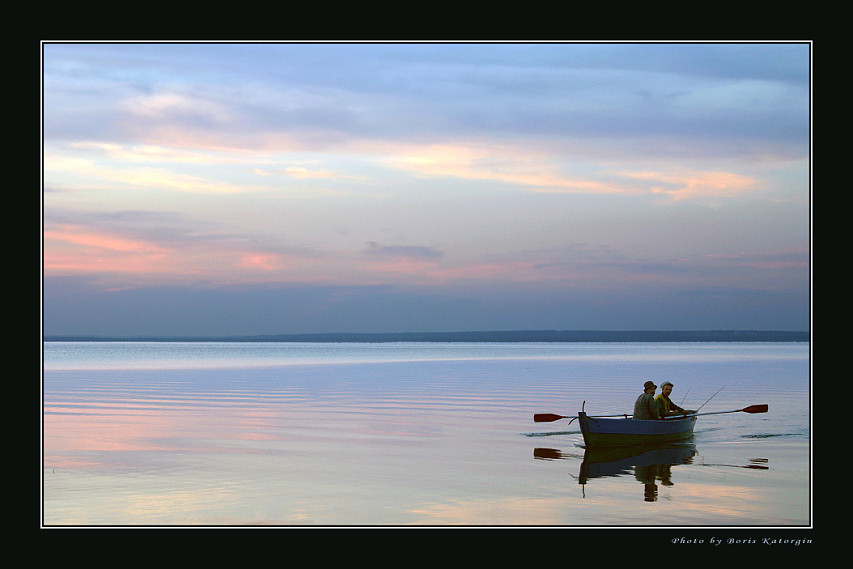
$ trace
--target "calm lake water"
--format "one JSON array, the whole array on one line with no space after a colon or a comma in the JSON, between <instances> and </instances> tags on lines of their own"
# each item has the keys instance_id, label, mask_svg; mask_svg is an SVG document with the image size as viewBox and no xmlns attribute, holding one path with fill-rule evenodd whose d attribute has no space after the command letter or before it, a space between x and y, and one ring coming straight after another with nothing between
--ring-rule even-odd
<instances>
[{"instance_id":1,"label":"calm lake water","mask_svg":"<svg viewBox=\"0 0 853 569\"><path fill-rule=\"evenodd\" d=\"M43 352L43 526L459 526L808 528L812 524L809 345L800 343L384 343L380 344L48 342ZM767 414L730 413L699 417L693 439L686 443L630 455L593 456L585 450L576 422L533 423L533 413L575 414L583 407L588 414L630 413L646 379L674 382L673 401L694 409L707 402L701 412L736 410L752 404L770 404Z\"/></svg>"}]
</instances>

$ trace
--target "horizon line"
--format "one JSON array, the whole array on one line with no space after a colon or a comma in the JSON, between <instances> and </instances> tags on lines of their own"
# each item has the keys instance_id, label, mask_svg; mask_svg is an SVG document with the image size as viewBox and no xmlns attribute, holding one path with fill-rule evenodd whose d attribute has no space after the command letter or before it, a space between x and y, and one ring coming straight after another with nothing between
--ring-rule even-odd
<instances>
[{"instance_id":1,"label":"horizon line","mask_svg":"<svg viewBox=\"0 0 853 569\"><path fill-rule=\"evenodd\" d=\"M542 329L490 330L407 332L335 332L256 334L185 335L163 335L141 334L132 335L58 334L43 334L42 341L164 341L301 342L319 341L332 342L428 342L547 342L623 341L810 341L810 330L715 329L667 330L600 330L588 329L566 330Z\"/></svg>"}]
</instances>

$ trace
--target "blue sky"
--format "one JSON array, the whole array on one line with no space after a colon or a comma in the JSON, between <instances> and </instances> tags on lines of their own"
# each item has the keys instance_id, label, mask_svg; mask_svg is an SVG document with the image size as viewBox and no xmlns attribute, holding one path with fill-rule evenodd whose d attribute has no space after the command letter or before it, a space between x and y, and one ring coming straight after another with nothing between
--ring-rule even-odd
<instances>
[{"instance_id":1,"label":"blue sky","mask_svg":"<svg viewBox=\"0 0 853 569\"><path fill-rule=\"evenodd\" d=\"M47 43L43 44L43 317L45 334L198 335L368 331L431 331L529 329L808 329L810 302L810 47L809 43Z\"/></svg>"}]
</instances>

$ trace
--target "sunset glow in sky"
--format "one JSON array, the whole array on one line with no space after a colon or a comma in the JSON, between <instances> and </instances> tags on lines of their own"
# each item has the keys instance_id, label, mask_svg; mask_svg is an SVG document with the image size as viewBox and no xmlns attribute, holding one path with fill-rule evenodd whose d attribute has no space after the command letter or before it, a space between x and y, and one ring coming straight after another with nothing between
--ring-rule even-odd
<instances>
[{"instance_id":1,"label":"sunset glow in sky","mask_svg":"<svg viewBox=\"0 0 853 569\"><path fill-rule=\"evenodd\" d=\"M204 335L366 331L432 331L534 329L809 329L811 45L798 43L43 43L43 314L45 334L144 335Z\"/></svg>"}]
</instances>

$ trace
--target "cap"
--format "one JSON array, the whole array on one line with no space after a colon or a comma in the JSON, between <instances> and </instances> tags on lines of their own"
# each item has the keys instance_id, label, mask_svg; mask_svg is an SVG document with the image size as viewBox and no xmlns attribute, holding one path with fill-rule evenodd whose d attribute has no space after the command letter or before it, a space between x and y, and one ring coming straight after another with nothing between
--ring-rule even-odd
<instances>
[{"instance_id":1,"label":"cap","mask_svg":"<svg viewBox=\"0 0 853 569\"><path fill-rule=\"evenodd\" d=\"M647 389L652 387L657 388L657 384L656 386L652 381L646 381L644 384L644 388Z\"/></svg>"}]
</instances>

